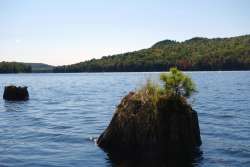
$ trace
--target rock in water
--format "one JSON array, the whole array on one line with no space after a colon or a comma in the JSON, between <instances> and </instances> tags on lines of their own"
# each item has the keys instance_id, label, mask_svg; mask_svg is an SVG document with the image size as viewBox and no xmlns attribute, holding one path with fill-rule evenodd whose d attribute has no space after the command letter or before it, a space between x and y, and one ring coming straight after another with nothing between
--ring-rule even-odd
<instances>
[{"instance_id":1,"label":"rock in water","mask_svg":"<svg viewBox=\"0 0 250 167\"><path fill-rule=\"evenodd\" d=\"M117 152L126 154L130 154L134 153L139 154L155 153L161 155L165 158L181 157L183 159L191 159L195 151L201 144L201 140L197 112L193 110L184 97L179 97L166 95L162 96L158 99L156 104L151 100L140 98L133 92L131 92L123 98L116 111L108 127L100 136L97 141L98 146L104 149L107 153Z\"/></svg>"},{"instance_id":2,"label":"rock in water","mask_svg":"<svg viewBox=\"0 0 250 167\"><path fill-rule=\"evenodd\" d=\"M3 97L5 100L16 101L21 101L28 100L29 98L29 94L27 88L28 87L22 87L10 86L6 86L4 92Z\"/></svg>"}]
</instances>

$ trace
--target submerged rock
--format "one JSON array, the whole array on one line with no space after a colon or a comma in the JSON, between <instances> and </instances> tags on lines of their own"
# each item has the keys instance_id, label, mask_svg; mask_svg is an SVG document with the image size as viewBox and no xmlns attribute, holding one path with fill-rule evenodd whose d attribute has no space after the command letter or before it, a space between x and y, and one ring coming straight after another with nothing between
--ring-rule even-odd
<instances>
[{"instance_id":1,"label":"submerged rock","mask_svg":"<svg viewBox=\"0 0 250 167\"><path fill-rule=\"evenodd\" d=\"M156 153L164 158L172 158L179 157L184 160L188 160L192 159L193 154L201 144L201 140L197 112L193 110L184 97L169 96L165 95L158 98L156 105L152 100L140 98L135 92L131 92L123 98L116 111L108 127L100 136L97 141L97 144L107 152L111 154L115 152L122 153L125 155L137 154L138 155L146 154L151 155Z\"/></svg>"},{"instance_id":2,"label":"submerged rock","mask_svg":"<svg viewBox=\"0 0 250 167\"><path fill-rule=\"evenodd\" d=\"M10 85L12 86L6 86L4 92L3 97L5 100L18 101L28 100L29 98L29 94L27 88L28 87L18 87L14 86Z\"/></svg>"}]
</instances>

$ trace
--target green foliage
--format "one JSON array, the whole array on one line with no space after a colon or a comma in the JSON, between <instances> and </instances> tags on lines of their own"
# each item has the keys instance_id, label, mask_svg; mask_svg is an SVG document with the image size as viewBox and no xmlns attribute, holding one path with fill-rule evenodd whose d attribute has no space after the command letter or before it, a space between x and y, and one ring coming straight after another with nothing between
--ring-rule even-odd
<instances>
[{"instance_id":1,"label":"green foliage","mask_svg":"<svg viewBox=\"0 0 250 167\"><path fill-rule=\"evenodd\" d=\"M161 73L161 79L164 83L164 87L159 84L155 83L150 80L148 80L146 84L133 93L132 100L128 111L134 112L135 111L143 110L148 114L143 116L150 120L156 118L158 111L162 109L165 111L181 111L185 112L189 106L186 100L186 98L190 96L195 90L195 85L191 79L176 68L171 68L169 73ZM121 103L124 104L119 107L126 106L125 103Z\"/></svg>"},{"instance_id":2,"label":"green foliage","mask_svg":"<svg viewBox=\"0 0 250 167\"><path fill-rule=\"evenodd\" d=\"M27 65L32 67L32 73L46 73L53 72L53 66L47 64L39 63L24 63Z\"/></svg>"},{"instance_id":3,"label":"green foliage","mask_svg":"<svg viewBox=\"0 0 250 167\"><path fill-rule=\"evenodd\" d=\"M21 72L25 73L29 72L28 73L32 71L32 70L31 66L27 65L23 63L11 62L0 62L0 73L21 73Z\"/></svg>"},{"instance_id":4,"label":"green foliage","mask_svg":"<svg viewBox=\"0 0 250 167\"><path fill-rule=\"evenodd\" d=\"M184 74L176 68L171 68L169 73L162 73L160 77L160 78L164 83L165 92L172 94L176 96L182 96L189 97L192 93L196 91L196 87L191 78Z\"/></svg>"},{"instance_id":5,"label":"green foliage","mask_svg":"<svg viewBox=\"0 0 250 167\"><path fill-rule=\"evenodd\" d=\"M158 42L150 48L132 52L110 56L105 56L100 59L94 59L79 63L65 66L59 66L54 68L54 72L113 72L147 71L164 71L174 66L181 70L250 70L250 35L228 38L220 38L210 39L197 37L183 42L179 42L168 40Z\"/></svg>"},{"instance_id":6,"label":"green foliage","mask_svg":"<svg viewBox=\"0 0 250 167\"><path fill-rule=\"evenodd\" d=\"M164 91L158 84L154 83L150 80L147 80L147 83L141 88L137 91L136 96L138 99L145 103L145 102L149 101L152 102L153 105L156 110L156 107L158 100L161 94L162 96L164 92Z\"/></svg>"},{"instance_id":7,"label":"green foliage","mask_svg":"<svg viewBox=\"0 0 250 167\"><path fill-rule=\"evenodd\" d=\"M159 99L163 96L170 100L173 99L173 102L182 101L183 105L183 99L185 102L185 98L191 96L196 90L195 85L191 79L191 78L184 74L176 68L171 68L169 73L162 73L160 77L161 79L164 83L164 87L160 86L160 85L155 83L150 80L148 80L146 84L138 90L136 92L134 97L135 99L143 104L151 104L152 108L152 112L157 110L157 105L159 101Z\"/></svg>"}]
</instances>

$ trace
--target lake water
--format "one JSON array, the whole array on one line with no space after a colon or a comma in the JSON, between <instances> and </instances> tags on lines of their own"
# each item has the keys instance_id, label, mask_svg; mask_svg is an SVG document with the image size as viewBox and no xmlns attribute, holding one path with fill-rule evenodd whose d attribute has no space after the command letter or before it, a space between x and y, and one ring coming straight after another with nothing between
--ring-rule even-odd
<instances>
[{"instance_id":1,"label":"lake water","mask_svg":"<svg viewBox=\"0 0 250 167\"><path fill-rule=\"evenodd\" d=\"M61 167L80 166L116 166L120 165L110 159L102 150L96 146L94 141L106 127L111 119L116 106L124 95L138 87L149 78L151 78L157 81L160 73L81 73L73 74L6 74L0 75L0 95L3 94L4 85L14 84L27 86L30 94L30 100L26 102L8 102L0 99L0 166L26 167L51 166ZM198 88L198 93L194 95L190 101L199 115L200 125L203 144L201 148L203 154L194 164L194 166L208 167L209 166L250 166L250 72L190 72L188 73L196 83Z\"/></svg>"}]
</instances>

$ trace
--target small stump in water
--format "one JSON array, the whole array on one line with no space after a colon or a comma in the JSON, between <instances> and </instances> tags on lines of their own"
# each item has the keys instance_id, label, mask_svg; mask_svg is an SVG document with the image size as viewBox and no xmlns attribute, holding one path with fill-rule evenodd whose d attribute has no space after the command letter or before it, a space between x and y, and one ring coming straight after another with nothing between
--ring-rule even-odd
<instances>
[{"instance_id":1,"label":"small stump in water","mask_svg":"<svg viewBox=\"0 0 250 167\"><path fill-rule=\"evenodd\" d=\"M162 159L176 159L184 161L191 161L194 153L201 144L201 140L197 112L193 110L189 104L187 103L185 98L168 95L160 96L156 103L151 99L134 92L131 92L123 98L116 111L108 127L100 136L97 141L98 145L110 154L114 154L119 153L125 155L132 156L137 155L141 156L148 155L156 155L156 157L162 157Z\"/></svg>"},{"instance_id":2,"label":"small stump in water","mask_svg":"<svg viewBox=\"0 0 250 167\"><path fill-rule=\"evenodd\" d=\"M28 87L22 87L10 86L6 86L4 92L3 97L5 100L16 101L24 101L29 99L29 94L27 88Z\"/></svg>"}]
</instances>

